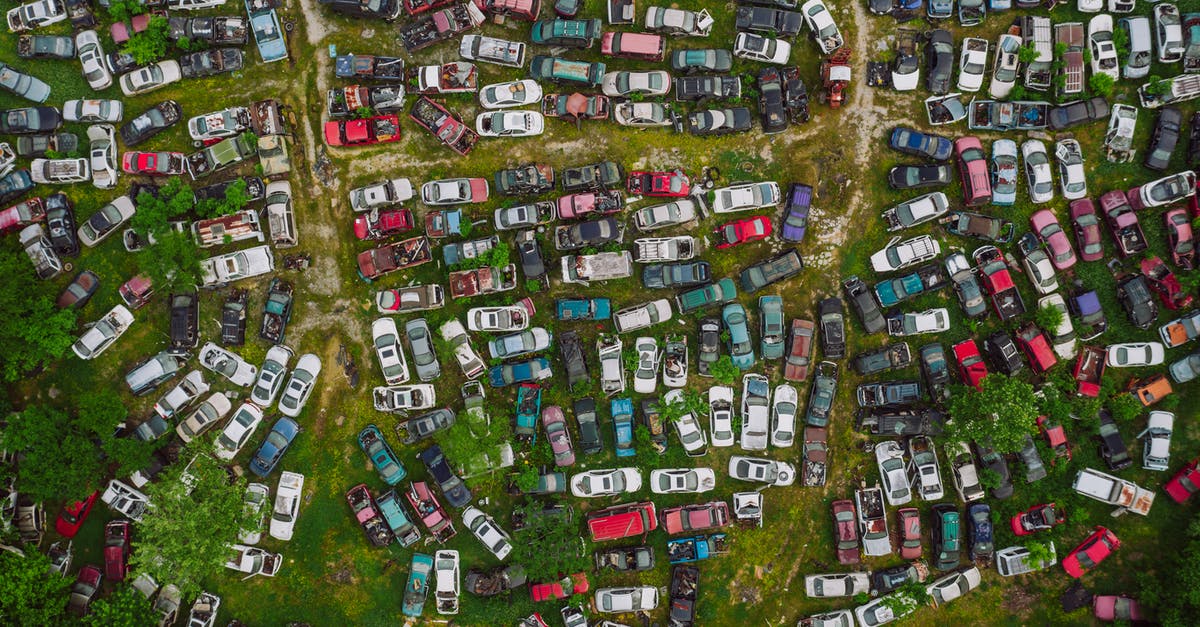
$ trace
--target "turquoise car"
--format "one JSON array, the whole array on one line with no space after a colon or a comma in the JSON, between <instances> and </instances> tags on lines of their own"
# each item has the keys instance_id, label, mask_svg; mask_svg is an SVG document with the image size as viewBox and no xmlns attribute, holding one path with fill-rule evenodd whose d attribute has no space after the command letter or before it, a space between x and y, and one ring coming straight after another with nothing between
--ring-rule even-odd
<instances>
[{"instance_id":1,"label":"turquoise car","mask_svg":"<svg viewBox=\"0 0 1200 627\"><path fill-rule=\"evenodd\" d=\"M433 568L433 557L424 554L415 553L412 558L409 577L403 597L402 610L404 615L412 617L421 617L424 604L428 595L430 574Z\"/></svg>"},{"instance_id":2,"label":"turquoise car","mask_svg":"<svg viewBox=\"0 0 1200 627\"><path fill-rule=\"evenodd\" d=\"M753 346L749 334L745 309L738 302L725 305L722 311L722 321L729 334L729 347L733 364L742 370L749 370L755 363L755 356Z\"/></svg>"},{"instance_id":3,"label":"turquoise car","mask_svg":"<svg viewBox=\"0 0 1200 627\"><path fill-rule=\"evenodd\" d=\"M611 412L613 417L615 434L615 448L617 457L631 457L635 455L633 436L633 405L630 398L620 398L611 400Z\"/></svg>"},{"instance_id":4,"label":"turquoise car","mask_svg":"<svg viewBox=\"0 0 1200 627\"><path fill-rule=\"evenodd\" d=\"M377 426L370 424L359 433L358 440L360 447L369 458L380 476L389 485L394 486L407 476L406 470L390 446L384 438Z\"/></svg>"},{"instance_id":5,"label":"turquoise car","mask_svg":"<svg viewBox=\"0 0 1200 627\"><path fill-rule=\"evenodd\" d=\"M556 300L556 316L559 321L574 320L608 320L611 316L611 301L607 298L568 298Z\"/></svg>"}]
</instances>

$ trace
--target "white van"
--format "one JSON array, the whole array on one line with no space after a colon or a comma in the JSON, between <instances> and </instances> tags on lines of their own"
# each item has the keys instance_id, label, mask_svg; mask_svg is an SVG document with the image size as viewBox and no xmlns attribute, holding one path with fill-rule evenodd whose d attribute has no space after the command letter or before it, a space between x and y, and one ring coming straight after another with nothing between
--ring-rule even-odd
<instances>
[{"instance_id":1,"label":"white van","mask_svg":"<svg viewBox=\"0 0 1200 627\"><path fill-rule=\"evenodd\" d=\"M1051 23L1050 18L1035 16L1025 16L1021 23L1021 36L1026 45L1031 45L1038 54L1037 58L1025 65L1024 81L1027 88L1036 91L1048 91L1052 82L1054 56Z\"/></svg>"},{"instance_id":2,"label":"white van","mask_svg":"<svg viewBox=\"0 0 1200 627\"><path fill-rule=\"evenodd\" d=\"M1125 32L1129 47L1129 55L1121 62L1123 77L1128 78L1144 78L1149 74L1152 58L1152 38L1149 18L1143 17L1119 18L1117 26Z\"/></svg>"},{"instance_id":3,"label":"white van","mask_svg":"<svg viewBox=\"0 0 1200 627\"><path fill-rule=\"evenodd\" d=\"M1047 568L1057 563L1054 541L1049 542L1050 558L1038 564L1030 564L1027 560L1030 553L1028 549L1019 545L1007 547L998 551L995 556L996 567L999 574L1005 577L1024 574Z\"/></svg>"}]
</instances>

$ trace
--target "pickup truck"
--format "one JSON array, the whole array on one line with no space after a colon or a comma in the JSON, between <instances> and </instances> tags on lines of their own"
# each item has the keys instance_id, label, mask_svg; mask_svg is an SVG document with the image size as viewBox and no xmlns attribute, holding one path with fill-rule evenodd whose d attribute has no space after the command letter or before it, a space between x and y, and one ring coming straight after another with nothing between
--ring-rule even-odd
<instances>
[{"instance_id":1,"label":"pickup truck","mask_svg":"<svg viewBox=\"0 0 1200 627\"><path fill-rule=\"evenodd\" d=\"M593 281L602 281L632 276L633 268L633 256L628 250L618 252L605 252L589 255L569 255L561 258L562 278L565 283L580 283L586 285Z\"/></svg>"},{"instance_id":2,"label":"pickup truck","mask_svg":"<svg viewBox=\"0 0 1200 627\"><path fill-rule=\"evenodd\" d=\"M799 274L804 267L801 257L794 249L790 249L773 258L755 264L742 271L739 277L742 288L746 293L752 293L773 283L791 278Z\"/></svg>"},{"instance_id":3,"label":"pickup truck","mask_svg":"<svg viewBox=\"0 0 1200 627\"><path fill-rule=\"evenodd\" d=\"M405 65L403 59L396 57L348 54L335 57L335 75L339 78L380 80L381 81L406 81Z\"/></svg>"},{"instance_id":4,"label":"pickup truck","mask_svg":"<svg viewBox=\"0 0 1200 627\"><path fill-rule=\"evenodd\" d=\"M555 82L578 83L587 85L591 87L598 87L601 83L606 70L605 63L592 63L542 55L538 55L533 58L530 65L529 75L536 80L547 80Z\"/></svg>"},{"instance_id":5,"label":"pickup truck","mask_svg":"<svg viewBox=\"0 0 1200 627\"><path fill-rule=\"evenodd\" d=\"M437 65L426 65L410 68L406 71L408 92L417 94L430 95L471 92L475 92L478 88L478 71L476 66L471 63L458 61Z\"/></svg>"},{"instance_id":6,"label":"pickup truck","mask_svg":"<svg viewBox=\"0 0 1200 627\"><path fill-rule=\"evenodd\" d=\"M248 32L246 20L239 16L215 16L213 17L170 17L168 21L169 26L168 37L172 42L186 39L192 42L204 42L216 45L230 44L237 45L245 45L248 40Z\"/></svg>"},{"instance_id":7,"label":"pickup truck","mask_svg":"<svg viewBox=\"0 0 1200 627\"><path fill-rule=\"evenodd\" d=\"M1102 502L1117 506L1123 510L1144 516L1148 514L1155 497L1154 492L1143 488L1129 481L1086 467L1078 473L1073 483L1073 488L1076 492Z\"/></svg>"},{"instance_id":8,"label":"pickup truck","mask_svg":"<svg viewBox=\"0 0 1200 627\"><path fill-rule=\"evenodd\" d=\"M260 331L260 337L274 344L280 344L284 342L286 328L292 312L294 289L290 283L276 277L271 281L263 308L263 319Z\"/></svg>"},{"instance_id":9,"label":"pickup truck","mask_svg":"<svg viewBox=\"0 0 1200 627\"><path fill-rule=\"evenodd\" d=\"M258 150L253 146L241 135L237 135L225 139L188 156L187 160L189 173L193 180L206 177L215 171L238 163L256 154Z\"/></svg>"},{"instance_id":10,"label":"pickup truck","mask_svg":"<svg viewBox=\"0 0 1200 627\"><path fill-rule=\"evenodd\" d=\"M978 248L973 254L981 283L990 296L994 306L1001 320L1006 321L1024 314L1026 310L1023 300L1010 272L1002 253L996 247L988 245Z\"/></svg>"},{"instance_id":11,"label":"pickup truck","mask_svg":"<svg viewBox=\"0 0 1200 627\"><path fill-rule=\"evenodd\" d=\"M828 432L826 428L806 426L804 432L803 463L803 485L809 487L819 487L825 485L827 476L829 448L828 443Z\"/></svg>"},{"instance_id":12,"label":"pickup truck","mask_svg":"<svg viewBox=\"0 0 1200 627\"><path fill-rule=\"evenodd\" d=\"M866 556L882 556L891 554L892 547L887 527L886 512L882 488L878 487L864 489L855 491L855 503L863 551Z\"/></svg>"},{"instance_id":13,"label":"pickup truck","mask_svg":"<svg viewBox=\"0 0 1200 627\"><path fill-rule=\"evenodd\" d=\"M30 166L30 174L34 183L44 184L51 183L76 183L89 181L91 177L91 170L87 160L82 158L74 159L50 159L41 158L33 160Z\"/></svg>"},{"instance_id":14,"label":"pickup truck","mask_svg":"<svg viewBox=\"0 0 1200 627\"><path fill-rule=\"evenodd\" d=\"M692 537L667 540L667 551L670 564L676 564L689 563L704 560L715 555L724 554L728 552L726 540L726 534L703 535Z\"/></svg>"},{"instance_id":15,"label":"pickup truck","mask_svg":"<svg viewBox=\"0 0 1200 627\"><path fill-rule=\"evenodd\" d=\"M923 394L922 383L918 380L902 380L876 383L868 383L859 385L856 394L859 406L863 408L911 404L921 400Z\"/></svg>"},{"instance_id":16,"label":"pickup truck","mask_svg":"<svg viewBox=\"0 0 1200 627\"><path fill-rule=\"evenodd\" d=\"M889 307L924 293L941 289L949 285L949 279L942 265L936 262L919 267L911 273L904 276L879 282L874 287L875 294L881 306Z\"/></svg>"},{"instance_id":17,"label":"pickup truck","mask_svg":"<svg viewBox=\"0 0 1200 627\"><path fill-rule=\"evenodd\" d=\"M977 101L972 100L969 107L968 124L969 129L976 130L1007 131L1011 130L1022 131L1046 129L1048 122L1048 113L1052 105L1044 101L1018 101L1012 102L988 100Z\"/></svg>"},{"instance_id":18,"label":"pickup truck","mask_svg":"<svg viewBox=\"0 0 1200 627\"><path fill-rule=\"evenodd\" d=\"M426 96L421 96L414 104L410 112L410 118L434 135L444 144L459 154L464 156L470 153L479 138L477 133L451 113L442 105Z\"/></svg>"},{"instance_id":19,"label":"pickup truck","mask_svg":"<svg viewBox=\"0 0 1200 627\"><path fill-rule=\"evenodd\" d=\"M481 10L471 1L440 9L401 26L400 31L400 39L408 52L412 53L442 41L447 40L467 30L478 27L484 22L485 17Z\"/></svg>"},{"instance_id":20,"label":"pickup truck","mask_svg":"<svg viewBox=\"0 0 1200 627\"><path fill-rule=\"evenodd\" d=\"M674 81L675 101L706 101L712 99L736 99L741 97L742 88L740 76L720 75L705 75L701 76L690 76L676 77Z\"/></svg>"},{"instance_id":21,"label":"pickup truck","mask_svg":"<svg viewBox=\"0 0 1200 627\"><path fill-rule=\"evenodd\" d=\"M511 41L487 36L473 35L464 35L460 43L459 53L464 59L517 68L523 67L525 58L526 43L517 41Z\"/></svg>"},{"instance_id":22,"label":"pickup truck","mask_svg":"<svg viewBox=\"0 0 1200 627\"><path fill-rule=\"evenodd\" d=\"M910 347L906 342L898 342L883 347L858 354L852 359L852 365L858 374L865 376L893 369L907 368L912 362Z\"/></svg>"},{"instance_id":23,"label":"pickup truck","mask_svg":"<svg viewBox=\"0 0 1200 627\"><path fill-rule=\"evenodd\" d=\"M432 260L432 256L428 239L422 236L393 243L359 253L357 260L360 277L369 281L391 272L420 265Z\"/></svg>"},{"instance_id":24,"label":"pickup truck","mask_svg":"<svg viewBox=\"0 0 1200 627\"><path fill-rule=\"evenodd\" d=\"M638 238L634 243L636 248L632 258L639 263L653 263L688 260L694 258L696 251L695 239L690 236L674 236L676 237L653 238Z\"/></svg>"},{"instance_id":25,"label":"pickup truck","mask_svg":"<svg viewBox=\"0 0 1200 627\"><path fill-rule=\"evenodd\" d=\"M330 118L344 118L353 115L361 108L370 108L379 113L393 113L403 109L406 92L405 88L399 85L375 86L350 85L345 87L329 89L327 93L327 107Z\"/></svg>"}]
</instances>

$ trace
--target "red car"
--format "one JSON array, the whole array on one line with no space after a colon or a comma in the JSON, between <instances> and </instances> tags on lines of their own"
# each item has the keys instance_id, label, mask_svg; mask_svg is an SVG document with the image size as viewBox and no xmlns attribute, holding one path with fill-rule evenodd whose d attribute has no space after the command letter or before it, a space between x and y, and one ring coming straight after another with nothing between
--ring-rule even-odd
<instances>
[{"instance_id":1,"label":"red car","mask_svg":"<svg viewBox=\"0 0 1200 627\"><path fill-rule=\"evenodd\" d=\"M1116 535L1105 527L1097 526L1094 531L1061 562L1066 573L1074 578L1078 578L1098 565L1120 546L1120 542Z\"/></svg>"},{"instance_id":2,"label":"red car","mask_svg":"<svg viewBox=\"0 0 1200 627\"><path fill-rule=\"evenodd\" d=\"M1093 597L1093 611L1096 618L1102 621L1120 621L1124 623L1136 622L1144 620L1144 614L1136 600L1125 596L1109 595L1098 595Z\"/></svg>"},{"instance_id":3,"label":"red car","mask_svg":"<svg viewBox=\"0 0 1200 627\"><path fill-rule=\"evenodd\" d=\"M717 241L716 249L722 249L727 248L740 244L764 239L772 234L773 228L768 216L754 216L729 222L715 228L713 234Z\"/></svg>"},{"instance_id":4,"label":"red car","mask_svg":"<svg viewBox=\"0 0 1200 627\"><path fill-rule=\"evenodd\" d=\"M855 506L851 500L844 499L833 502L831 506L835 536L836 551L838 562L848 565L861 563Z\"/></svg>"},{"instance_id":5,"label":"red car","mask_svg":"<svg viewBox=\"0 0 1200 627\"><path fill-rule=\"evenodd\" d=\"M1190 219L1186 210L1182 209L1175 209L1165 213L1164 216L1173 262L1183 270L1192 270L1195 266L1196 244Z\"/></svg>"},{"instance_id":6,"label":"red car","mask_svg":"<svg viewBox=\"0 0 1200 627\"><path fill-rule=\"evenodd\" d=\"M106 524L104 536L105 540L103 552L105 565L105 577L112 581L124 581L128 572L128 562L131 549L131 523L126 520L114 520Z\"/></svg>"},{"instance_id":7,"label":"red car","mask_svg":"<svg viewBox=\"0 0 1200 627\"><path fill-rule=\"evenodd\" d=\"M414 227L413 215L409 209L381 210L376 209L356 217L354 224L354 231L357 238L361 240L374 240L383 239L392 235L410 230Z\"/></svg>"},{"instance_id":8,"label":"red car","mask_svg":"<svg viewBox=\"0 0 1200 627\"><path fill-rule=\"evenodd\" d=\"M1181 504L1187 501L1195 492L1200 491L1200 457L1189 462L1182 468L1165 484L1164 489L1173 500Z\"/></svg>"},{"instance_id":9,"label":"red car","mask_svg":"<svg viewBox=\"0 0 1200 627\"><path fill-rule=\"evenodd\" d=\"M1071 445L1067 439L1062 425L1050 425L1048 418L1044 415L1037 418L1037 423L1040 431L1055 455L1050 460L1053 466L1059 457L1065 457L1069 462L1072 458L1072 450Z\"/></svg>"},{"instance_id":10,"label":"red car","mask_svg":"<svg viewBox=\"0 0 1200 627\"><path fill-rule=\"evenodd\" d=\"M690 185L690 179L679 169L671 172L653 172L639 171L631 172L627 181L627 189L629 193L651 197L665 197L676 198L688 196L691 190Z\"/></svg>"},{"instance_id":11,"label":"red car","mask_svg":"<svg viewBox=\"0 0 1200 627\"><path fill-rule=\"evenodd\" d=\"M55 525L56 532L66 538L73 538L78 532L82 524L89 514L100 492L96 491L83 500L66 505L57 517Z\"/></svg>"},{"instance_id":12,"label":"red car","mask_svg":"<svg viewBox=\"0 0 1200 627\"><path fill-rule=\"evenodd\" d=\"M324 127L324 132L326 143L331 146L345 146L368 145L379 143L400 141L401 137L398 115L383 115L362 119L327 121Z\"/></svg>"},{"instance_id":13,"label":"red car","mask_svg":"<svg viewBox=\"0 0 1200 627\"><path fill-rule=\"evenodd\" d=\"M610 215L618 212L625 206L621 193L615 190L610 191L577 193L561 197L557 200L558 217L562 219L579 218L590 214L603 215Z\"/></svg>"},{"instance_id":14,"label":"red car","mask_svg":"<svg viewBox=\"0 0 1200 627\"><path fill-rule=\"evenodd\" d=\"M962 382L980 390L982 380L990 374L977 345L973 339L969 339L952 346L952 350L959 365L959 372Z\"/></svg>"},{"instance_id":15,"label":"red car","mask_svg":"<svg viewBox=\"0 0 1200 627\"><path fill-rule=\"evenodd\" d=\"M730 521L728 504L722 500L713 502L668 508L660 513L662 524L669 536L690 531L701 531L723 527L729 525Z\"/></svg>"},{"instance_id":16,"label":"red car","mask_svg":"<svg viewBox=\"0 0 1200 627\"><path fill-rule=\"evenodd\" d=\"M589 583L585 573L579 572L554 582L535 584L531 585L530 590L531 598L535 602L568 598L574 594L583 594L589 592ZM569 587L572 592L566 592Z\"/></svg>"},{"instance_id":17,"label":"red car","mask_svg":"<svg viewBox=\"0 0 1200 627\"><path fill-rule=\"evenodd\" d=\"M146 152L132 151L122 154L122 169L125 173L134 174L142 174L152 176L166 176L183 174L186 168L186 158L183 153L173 152Z\"/></svg>"},{"instance_id":18,"label":"red car","mask_svg":"<svg viewBox=\"0 0 1200 627\"><path fill-rule=\"evenodd\" d=\"M1157 293L1160 299L1167 308L1173 310L1188 307L1194 300L1193 295L1186 292L1177 277L1159 257L1144 258L1140 263L1140 268L1150 285L1151 289Z\"/></svg>"},{"instance_id":19,"label":"red car","mask_svg":"<svg viewBox=\"0 0 1200 627\"><path fill-rule=\"evenodd\" d=\"M1065 512L1056 507L1055 503L1034 505L1026 511L1014 515L1010 522L1013 532L1019 536L1023 536L1050 529L1065 522Z\"/></svg>"},{"instance_id":20,"label":"red car","mask_svg":"<svg viewBox=\"0 0 1200 627\"><path fill-rule=\"evenodd\" d=\"M1069 209L1074 233L1081 260L1086 262L1099 260L1103 258L1103 248L1100 230L1100 222L1094 204L1090 198L1083 198L1071 202Z\"/></svg>"},{"instance_id":21,"label":"red car","mask_svg":"<svg viewBox=\"0 0 1200 627\"><path fill-rule=\"evenodd\" d=\"M95 597L100 588L102 576L101 570L97 567L89 564L82 567L78 573L76 581L71 586L67 608L69 612L75 616L81 617L87 614L90 604Z\"/></svg>"},{"instance_id":22,"label":"red car","mask_svg":"<svg viewBox=\"0 0 1200 627\"><path fill-rule=\"evenodd\" d=\"M1061 227L1056 215L1050 210L1044 209L1034 213L1030 218L1030 224L1033 231L1049 250L1050 260L1056 270L1063 271L1073 266L1077 260L1068 237Z\"/></svg>"},{"instance_id":23,"label":"red car","mask_svg":"<svg viewBox=\"0 0 1200 627\"><path fill-rule=\"evenodd\" d=\"M811 320L793 319L788 342L788 351L785 362L784 379L795 382L802 382L807 380L811 359L812 343L815 326Z\"/></svg>"},{"instance_id":24,"label":"red car","mask_svg":"<svg viewBox=\"0 0 1200 627\"><path fill-rule=\"evenodd\" d=\"M1016 335L1016 342L1025 354L1030 363L1033 370L1039 374L1044 373L1051 367L1057 363L1057 358L1046 336L1041 329L1031 322L1029 322L1018 328Z\"/></svg>"},{"instance_id":25,"label":"red car","mask_svg":"<svg viewBox=\"0 0 1200 627\"><path fill-rule=\"evenodd\" d=\"M919 559L922 555L921 532L921 526L919 512L916 508L902 508L897 511L900 535L899 554L901 558L909 560Z\"/></svg>"}]
</instances>

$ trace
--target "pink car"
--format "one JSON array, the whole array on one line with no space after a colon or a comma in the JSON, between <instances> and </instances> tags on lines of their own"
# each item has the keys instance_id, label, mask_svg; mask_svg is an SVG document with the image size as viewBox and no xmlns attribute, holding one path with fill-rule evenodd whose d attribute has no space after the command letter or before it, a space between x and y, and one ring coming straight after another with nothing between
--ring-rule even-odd
<instances>
[{"instance_id":1,"label":"pink car","mask_svg":"<svg viewBox=\"0 0 1200 627\"><path fill-rule=\"evenodd\" d=\"M1073 266L1077 260L1066 234L1061 227L1057 218L1051 210L1043 209L1033 214L1030 218L1031 228L1049 249L1051 261L1056 270L1063 271Z\"/></svg>"},{"instance_id":2,"label":"pink car","mask_svg":"<svg viewBox=\"0 0 1200 627\"><path fill-rule=\"evenodd\" d=\"M970 136L957 139L954 143L961 178L965 204L969 206L986 205L992 201L992 194L987 155L984 151L980 141L977 137Z\"/></svg>"},{"instance_id":3,"label":"pink car","mask_svg":"<svg viewBox=\"0 0 1200 627\"><path fill-rule=\"evenodd\" d=\"M570 436L562 410L557 406L549 406L542 409L542 420L555 460L556 467L564 467L573 465L576 460Z\"/></svg>"},{"instance_id":4,"label":"pink car","mask_svg":"<svg viewBox=\"0 0 1200 627\"><path fill-rule=\"evenodd\" d=\"M1191 222L1186 209L1174 209L1165 213L1164 218L1173 262L1183 270L1190 270L1195 266L1196 244Z\"/></svg>"},{"instance_id":5,"label":"pink car","mask_svg":"<svg viewBox=\"0 0 1200 627\"><path fill-rule=\"evenodd\" d=\"M1073 229L1081 260L1086 262L1095 261L1103 258L1103 248L1100 230L1100 222L1093 201L1088 197L1070 202L1070 213Z\"/></svg>"},{"instance_id":6,"label":"pink car","mask_svg":"<svg viewBox=\"0 0 1200 627\"><path fill-rule=\"evenodd\" d=\"M1139 621L1143 620L1144 615L1137 601L1126 596L1110 595L1099 595L1093 597L1093 609L1095 617L1102 621L1120 621L1124 622Z\"/></svg>"}]
</instances>

